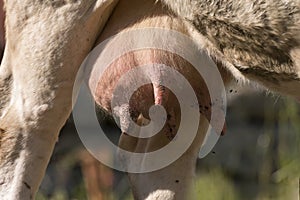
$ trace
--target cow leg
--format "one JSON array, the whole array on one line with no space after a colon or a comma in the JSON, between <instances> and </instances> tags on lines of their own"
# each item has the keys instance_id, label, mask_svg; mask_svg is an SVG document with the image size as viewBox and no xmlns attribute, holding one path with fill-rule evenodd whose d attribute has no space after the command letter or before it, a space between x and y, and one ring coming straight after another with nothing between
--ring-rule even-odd
<instances>
[{"instance_id":1,"label":"cow leg","mask_svg":"<svg viewBox=\"0 0 300 200\"><path fill-rule=\"evenodd\" d=\"M24 200L33 199L42 179L54 146L58 138L59 131L65 122L71 111L72 91L77 70L85 57L87 55L116 2L112 1L94 1L90 0L74 1L34 1L28 0L22 1L11 0L5 1L6 13L6 42L5 56L1 68L1 74L10 71L12 75L10 92L4 94L9 96L9 101L2 110L0 118L0 199Z\"/></svg>"},{"instance_id":2,"label":"cow leg","mask_svg":"<svg viewBox=\"0 0 300 200\"><path fill-rule=\"evenodd\" d=\"M141 200L145 199L150 200L156 200L195 199L195 188L193 188L193 181L195 177L195 172L196 162L198 155L200 147L203 141L203 137L208 127L208 121L203 118L199 125L199 129L196 137L194 141L187 151L183 153L181 157L174 162L167 166L159 170L147 173L130 173L128 174L132 189L135 200ZM162 141L166 141L164 133L159 133L157 136L146 141L140 141L143 145L132 146L131 149L126 146L127 149L132 151L139 152L145 152L150 151L157 150L157 146L161 145ZM135 139L129 137L128 135L122 134L120 142L120 147L124 148L123 146ZM143 164L142 162L140 167L144 167ZM174 156L171 153L170 156ZM147 157L147 154L144 156Z\"/></svg>"}]
</instances>

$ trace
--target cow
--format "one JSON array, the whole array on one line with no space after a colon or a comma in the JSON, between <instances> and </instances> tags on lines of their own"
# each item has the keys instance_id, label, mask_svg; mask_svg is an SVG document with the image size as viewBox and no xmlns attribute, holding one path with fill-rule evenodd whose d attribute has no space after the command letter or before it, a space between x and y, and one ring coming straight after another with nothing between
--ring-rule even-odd
<instances>
[{"instance_id":1,"label":"cow","mask_svg":"<svg viewBox=\"0 0 300 200\"><path fill-rule=\"evenodd\" d=\"M113 35L143 28L155 28L167 30L170 34L176 31L193 39L194 45L213 60L221 75L225 88L232 82L255 82L272 91L300 99L300 7L298 0L227 0L212 0L208 1L196 0L84 0L62 0L48 1L26 0L6 0L4 3L6 15L5 23L6 35L6 46L0 72L0 199L33 199L42 179L60 131L72 110L72 95L77 75L84 60L94 47ZM95 102L105 110L116 115L126 125L130 118L140 126L148 122L149 116L148 111L153 104L165 107L167 119L162 130L155 137L145 138L132 137L128 129L123 129L119 144L121 148L134 153L148 153L163 147L168 144L183 139L174 134L179 128L181 112L173 92L159 83L164 76L162 71L149 67L149 72L154 81L139 88L130 101L130 116L121 109L115 110L111 107L112 93L122 75L140 65L160 63L171 65L173 69L186 77L195 92L195 96L198 101L197 108L201 116L193 143L176 160L163 168L142 173L128 173L135 199L192 199L190 187L194 174L196 160L210 123L214 103L211 99L204 78L194 70L192 64L179 55L152 48L127 53L112 62L99 79L93 79L95 73L92 69L88 83ZM167 40L158 36L151 42ZM130 85L133 79L129 79L125 84ZM142 162L139 167L144 167Z\"/></svg>"}]
</instances>

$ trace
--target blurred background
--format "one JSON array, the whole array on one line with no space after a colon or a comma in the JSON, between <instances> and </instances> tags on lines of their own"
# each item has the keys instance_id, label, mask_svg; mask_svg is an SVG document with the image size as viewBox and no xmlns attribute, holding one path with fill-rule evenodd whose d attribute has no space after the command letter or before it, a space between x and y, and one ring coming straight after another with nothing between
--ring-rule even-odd
<instances>
[{"instance_id":1,"label":"blurred background","mask_svg":"<svg viewBox=\"0 0 300 200\"><path fill-rule=\"evenodd\" d=\"M227 129L226 135L221 137L211 153L203 159L199 159L197 165L197 172L196 187L198 198L208 200L278 200L299 200L300 154L300 106L293 99L285 98L264 93L252 88L245 88L241 90L228 90ZM131 193L126 174L109 169L98 162L88 153L81 143L74 126L72 118L70 118L61 132L60 137L41 187L37 196L38 200L50 199L55 200L75 199L82 200L86 199L95 200L128 200L132 199ZM116 145L119 137L119 131L110 120L100 119L103 128L110 138Z\"/></svg>"}]
</instances>

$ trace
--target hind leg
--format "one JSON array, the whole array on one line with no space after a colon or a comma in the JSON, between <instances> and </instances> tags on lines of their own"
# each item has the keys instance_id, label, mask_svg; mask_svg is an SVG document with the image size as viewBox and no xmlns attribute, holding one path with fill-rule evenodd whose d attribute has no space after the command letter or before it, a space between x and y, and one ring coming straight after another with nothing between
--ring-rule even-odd
<instances>
[{"instance_id":1,"label":"hind leg","mask_svg":"<svg viewBox=\"0 0 300 200\"><path fill-rule=\"evenodd\" d=\"M0 116L0 199L15 200L21 200L33 199L42 179L54 146L58 138L59 131L65 122L71 111L73 85L77 71L81 63L92 47L104 19L102 15L111 13L108 4L103 4L92 1L69 1L64 4L49 4L49 2L31 1L20 1L10 0L6 2L6 29L7 33L5 55L0 70L0 89L1 93L0 104L1 111ZM4 77L11 75L10 81Z\"/></svg>"}]
</instances>

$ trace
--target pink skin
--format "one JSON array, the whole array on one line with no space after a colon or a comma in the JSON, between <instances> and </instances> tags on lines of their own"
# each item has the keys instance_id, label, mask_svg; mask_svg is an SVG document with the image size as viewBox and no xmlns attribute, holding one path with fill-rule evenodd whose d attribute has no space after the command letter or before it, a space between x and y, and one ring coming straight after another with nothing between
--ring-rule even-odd
<instances>
[{"instance_id":1,"label":"pink skin","mask_svg":"<svg viewBox=\"0 0 300 200\"><path fill-rule=\"evenodd\" d=\"M98 83L95 96L96 103L111 113L110 103L115 86L120 77L129 70L135 67L151 63L163 63L168 66L172 66L187 78L196 92L199 104L199 108L202 114L210 121L211 108L210 110L211 104L209 94L205 84L200 75L194 75L198 73L192 70L194 69L181 58L177 56L171 56L157 50L145 50L143 51L129 53L118 59L106 70ZM149 119L148 113L149 109L153 104L164 106L167 112L168 118L164 128L164 132L167 138L171 140L175 137L179 122L180 116L179 104L173 93L166 87L152 83L154 84L142 86L132 95L130 102L131 118L136 121L139 115L140 114ZM159 81L161 76L160 72L153 72L155 77ZM226 126L224 124L222 135L225 133ZM123 83L126 85L135 84L128 81L128 83ZM165 59L172 57L172 59Z\"/></svg>"},{"instance_id":2,"label":"pink skin","mask_svg":"<svg viewBox=\"0 0 300 200\"><path fill-rule=\"evenodd\" d=\"M105 72L102 76L97 85L96 90L94 95L96 103L109 112L111 112L110 104L113 91L117 82L123 74L135 67L153 63L160 63L169 66L173 66L175 70L178 70L180 74L185 76L196 92L199 104L199 108L202 114L210 121L211 110L210 108L213 102L210 102L210 96L201 75L194 75L198 73L192 66L181 58L162 51L152 49L136 52L129 53L114 61ZM119 5L110 19L108 23L101 36L98 40L99 44L107 38L125 29L151 27L162 27L168 29L176 30L183 33L185 29L177 20L171 20L167 16L171 13L167 14L161 8L159 2L153 7L152 1L142 0L133 0L130 6L126 0L119 2ZM140 114L149 119L148 112L150 107L155 104L164 106L168 115L168 119L163 131L168 138L172 138L180 122L180 115L179 104L174 94L167 89L159 85L161 78L160 72L151 72L155 81L151 84L145 85L137 90L130 99L130 113L133 120L137 121ZM221 66L221 64L217 63L221 71L221 74L225 74L224 79L225 84L231 81L231 76ZM129 80L125 85L135 84ZM225 125L222 133L225 133Z\"/></svg>"},{"instance_id":3,"label":"pink skin","mask_svg":"<svg viewBox=\"0 0 300 200\"><path fill-rule=\"evenodd\" d=\"M164 86L153 84L154 99L154 103L157 105L164 105L167 101L169 96L169 92L168 91Z\"/></svg>"},{"instance_id":4,"label":"pink skin","mask_svg":"<svg viewBox=\"0 0 300 200\"><path fill-rule=\"evenodd\" d=\"M4 22L5 16L3 6L3 0L0 0L0 60L2 59L2 55L4 50L5 42L5 37Z\"/></svg>"}]
</instances>

